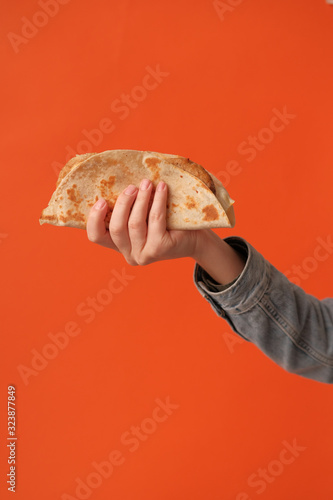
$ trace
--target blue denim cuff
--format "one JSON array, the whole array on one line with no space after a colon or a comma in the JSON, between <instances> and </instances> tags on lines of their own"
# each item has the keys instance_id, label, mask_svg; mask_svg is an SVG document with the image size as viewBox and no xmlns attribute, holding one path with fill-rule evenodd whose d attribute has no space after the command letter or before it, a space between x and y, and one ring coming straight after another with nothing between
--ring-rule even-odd
<instances>
[{"instance_id":1,"label":"blue denim cuff","mask_svg":"<svg viewBox=\"0 0 333 500\"><path fill-rule=\"evenodd\" d=\"M238 279L225 289L221 291L216 291L207 284L212 278L197 264L195 265L194 276L194 281L197 288L203 297L209 301L219 316L225 316L224 312L232 314L240 314L250 309L256 305L269 285L269 264L259 252L246 241L239 237L230 237L223 240L227 243L234 249L247 255L247 260L244 268Z\"/></svg>"}]
</instances>

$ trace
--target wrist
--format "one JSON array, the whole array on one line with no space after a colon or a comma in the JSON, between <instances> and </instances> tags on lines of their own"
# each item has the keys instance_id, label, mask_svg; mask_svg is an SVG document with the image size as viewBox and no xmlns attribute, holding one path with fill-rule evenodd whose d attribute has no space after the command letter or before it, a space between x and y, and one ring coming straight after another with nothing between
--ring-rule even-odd
<instances>
[{"instance_id":1,"label":"wrist","mask_svg":"<svg viewBox=\"0 0 333 500\"><path fill-rule=\"evenodd\" d=\"M245 267L246 259L215 233L210 230L204 230L198 237L196 247L192 257L197 263L201 267L217 282L222 285L227 285L236 279L241 273Z\"/></svg>"},{"instance_id":2,"label":"wrist","mask_svg":"<svg viewBox=\"0 0 333 500\"><path fill-rule=\"evenodd\" d=\"M203 267L207 265L209 260L214 254L214 256L223 254L224 247L226 244L219 236L210 229L205 229L198 232L196 244L192 257L197 263Z\"/></svg>"}]
</instances>

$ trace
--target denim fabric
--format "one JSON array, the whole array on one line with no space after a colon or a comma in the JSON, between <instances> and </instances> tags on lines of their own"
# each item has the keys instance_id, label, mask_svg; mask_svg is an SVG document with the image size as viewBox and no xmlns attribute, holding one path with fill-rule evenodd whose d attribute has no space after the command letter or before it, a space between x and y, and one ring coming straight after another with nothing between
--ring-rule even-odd
<instances>
[{"instance_id":1,"label":"denim fabric","mask_svg":"<svg viewBox=\"0 0 333 500\"><path fill-rule=\"evenodd\" d=\"M194 273L194 281L201 295L208 300L216 313L227 321L235 332L255 345L272 360L289 372L324 383L333 383L333 298L328 298L321 300L305 293L303 289L292 283L244 239L236 237L231 237L224 240L237 251L247 254L246 266L240 276L227 287L219 285L196 263Z\"/></svg>"}]
</instances>

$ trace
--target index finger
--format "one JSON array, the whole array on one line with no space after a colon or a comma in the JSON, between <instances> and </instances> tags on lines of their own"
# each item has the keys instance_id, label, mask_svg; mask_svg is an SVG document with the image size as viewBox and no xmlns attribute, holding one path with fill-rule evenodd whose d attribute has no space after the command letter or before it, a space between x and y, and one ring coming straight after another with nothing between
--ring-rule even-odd
<instances>
[{"instance_id":1,"label":"index finger","mask_svg":"<svg viewBox=\"0 0 333 500\"><path fill-rule=\"evenodd\" d=\"M105 200L101 197L94 205L91 209L87 221L87 235L89 240L94 243L113 249L118 250L111 238L108 230L105 224L105 220L108 210L108 206Z\"/></svg>"}]
</instances>

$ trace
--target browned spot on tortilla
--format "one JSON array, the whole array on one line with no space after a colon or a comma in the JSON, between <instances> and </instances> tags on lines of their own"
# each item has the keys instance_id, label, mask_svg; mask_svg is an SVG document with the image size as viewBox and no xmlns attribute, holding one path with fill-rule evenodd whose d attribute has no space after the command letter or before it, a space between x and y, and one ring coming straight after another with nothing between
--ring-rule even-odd
<instances>
[{"instance_id":1,"label":"browned spot on tortilla","mask_svg":"<svg viewBox=\"0 0 333 500\"><path fill-rule=\"evenodd\" d=\"M112 159L108 158L107 161L107 165L110 166L116 166L120 164L120 160L116 159Z\"/></svg>"},{"instance_id":2,"label":"browned spot on tortilla","mask_svg":"<svg viewBox=\"0 0 333 500\"><path fill-rule=\"evenodd\" d=\"M82 199L79 194L77 190L77 185L75 184L73 184L72 188L69 188L66 190L67 192L68 199L73 202L78 204L82 202Z\"/></svg>"},{"instance_id":3,"label":"browned spot on tortilla","mask_svg":"<svg viewBox=\"0 0 333 500\"><path fill-rule=\"evenodd\" d=\"M42 213L41 219L51 221L57 221L57 217L53 215L43 215Z\"/></svg>"},{"instance_id":4,"label":"browned spot on tortilla","mask_svg":"<svg viewBox=\"0 0 333 500\"><path fill-rule=\"evenodd\" d=\"M66 215L64 216L61 215L60 214L59 219L61 222L66 223L70 221L85 222L86 219L85 218L84 214L78 211L74 212L74 214L72 210L67 210Z\"/></svg>"},{"instance_id":5,"label":"browned spot on tortilla","mask_svg":"<svg viewBox=\"0 0 333 500\"><path fill-rule=\"evenodd\" d=\"M116 179L116 177L114 176L110 176L108 180L104 179L101 180L100 183L101 197L105 198L107 200L111 198L113 194L112 191L112 189L115 183Z\"/></svg>"},{"instance_id":6,"label":"browned spot on tortilla","mask_svg":"<svg viewBox=\"0 0 333 500\"><path fill-rule=\"evenodd\" d=\"M191 222L190 221L190 219L188 218L184 218L184 221L187 223Z\"/></svg>"},{"instance_id":7,"label":"browned spot on tortilla","mask_svg":"<svg viewBox=\"0 0 333 500\"><path fill-rule=\"evenodd\" d=\"M203 219L205 221L211 221L218 220L219 217L218 212L215 206L211 204L204 207L203 210L202 210L205 215Z\"/></svg>"},{"instance_id":8,"label":"browned spot on tortilla","mask_svg":"<svg viewBox=\"0 0 333 500\"><path fill-rule=\"evenodd\" d=\"M173 203L172 202L172 207L176 208L177 207L180 205Z\"/></svg>"},{"instance_id":9,"label":"browned spot on tortilla","mask_svg":"<svg viewBox=\"0 0 333 500\"><path fill-rule=\"evenodd\" d=\"M146 158L145 162L152 173L153 175L152 182L157 182L160 178L160 166L159 168L160 161L158 158L150 157L148 158Z\"/></svg>"},{"instance_id":10,"label":"browned spot on tortilla","mask_svg":"<svg viewBox=\"0 0 333 500\"><path fill-rule=\"evenodd\" d=\"M197 207L197 204L194 198L188 195L186 196L187 202L185 205L189 210L193 209Z\"/></svg>"}]
</instances>

